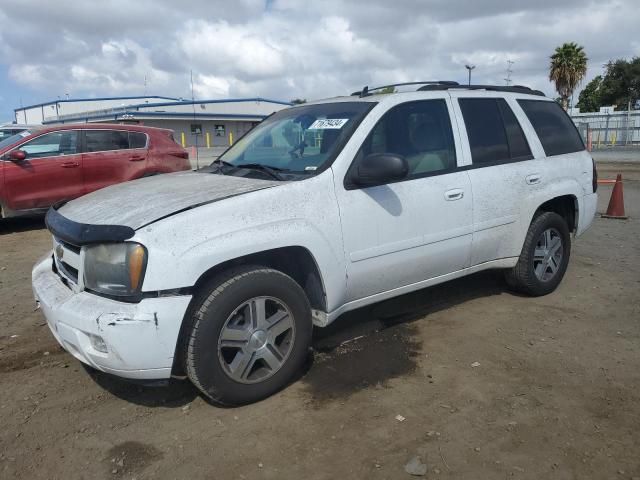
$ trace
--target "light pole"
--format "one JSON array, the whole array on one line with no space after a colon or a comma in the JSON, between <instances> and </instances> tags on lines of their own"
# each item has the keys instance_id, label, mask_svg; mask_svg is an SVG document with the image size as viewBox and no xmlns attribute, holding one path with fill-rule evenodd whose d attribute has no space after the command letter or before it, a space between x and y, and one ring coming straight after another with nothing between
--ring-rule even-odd
<instances>
[{"instance_id":1,"label":"light pole","mask_svg":"<svg viewBox=\"0 0 640 480\"><path fill-rule=\"evenodd\" d=\"M466 64L465 67L468 71L468 85L471 85L471 74L472 70L476 68L476 67L477 66L473 65Z\"/></svg>"}]
</instances>

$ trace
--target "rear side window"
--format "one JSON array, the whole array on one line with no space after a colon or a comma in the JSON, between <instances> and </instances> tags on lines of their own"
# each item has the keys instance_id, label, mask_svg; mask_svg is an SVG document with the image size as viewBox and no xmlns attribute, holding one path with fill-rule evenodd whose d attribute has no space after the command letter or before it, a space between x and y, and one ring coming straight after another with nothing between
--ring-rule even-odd
<instances>
[{"instance_id":1,"label":"rear side window","mask_svg":"<svg viewBox=\"0 0 640 480\"><path fill-rule=\"evenodd\" d=\"M522 130L515 116L504 99L486 98L460 98L459 102L466 128L470 146L473 164L486 164L517 160L522 160L532 158L530 149Z\"/></svg>"},{"instance_id":2,"label":"rear side window","mask_svg":"<svg viewBox=\"0 0 640 480\"><path fill-rule=\"evenodd\" d=\"M545 151L546 156L551 156L581 151L585 149L584 144L574 124L564 110L556 102L535 100L518 100L518 102L527 116L536 132Z\"/></svg>"},{"instance_id":3,"label":"rear side window","mask_svg":"<svg viewBox=\"0 0 640 480\"><path fill-rule=\"evenodd\" d=\"M133 132L109 130L87 130L85 133L85 141L86 143L85 152L97 152L118 150L134 148L144 148L146 145L146 135L139 132Z\"/></svg>"},{"instance_id":4,"label":"rear side window","mask_svg":"<svg viewBox=\"0 0 640 480\"><path fill-rule=\"evenodd\" d=\"M146 134L139 132L129 132L129 148L133 149L140 148L145 148L147 141Z\"/></svg>"}]
</instances>

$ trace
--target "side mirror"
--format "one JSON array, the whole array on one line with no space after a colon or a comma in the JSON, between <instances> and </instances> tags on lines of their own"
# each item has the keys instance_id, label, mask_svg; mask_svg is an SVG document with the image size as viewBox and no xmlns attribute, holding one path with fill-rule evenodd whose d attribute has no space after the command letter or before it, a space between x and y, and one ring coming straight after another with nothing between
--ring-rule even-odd
<instances>
[{"instance_id":1,"label":"side mirror","mask_svg":"<svg viewBox=\"0 0 640 480\"><path fill-rule=\"evenodd\" d=\"M388 153L375 153L364 157L356 166L355 172L352 176L352 182L361 187L367 187L380 185L404 179L408 175L409 169L408 164L405 158L399 155Z\"/></svg>"},{"instance_id":2,"label":"side mirror","mask_svg":"<svg viewBox=\"0 0 640 480\"><path fill-rule=\"evenodd\" d=\"M9 155L9 160L13 161L14 162L20 162L25 160L27 156L26 152L22 150L13 150Z\"/></svg>"}]
</instances>

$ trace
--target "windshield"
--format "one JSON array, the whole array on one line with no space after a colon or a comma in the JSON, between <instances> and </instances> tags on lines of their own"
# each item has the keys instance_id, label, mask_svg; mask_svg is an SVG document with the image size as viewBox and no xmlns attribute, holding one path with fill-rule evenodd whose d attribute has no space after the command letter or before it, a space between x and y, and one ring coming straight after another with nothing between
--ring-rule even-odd
<instances>
[{"instance_id":1,"label":"windshield","mask_svg":"<svg viewBox=\"0 0 640 480\"><path fill-rule=\"evenodd\" d=\"M33 132L26 130L19 133L3 138L0 142L0 149L5 147L10 146L15 143L32 134Z\"/></svg>"},{"instance_id":2,"label":"windshield","mask_svg":"<svg viewBox=\"0 0 640 480\"><path fill-rule=\"evenodd\" d=\"M248 133L219 158L227 166L241 167L245 165L249 167L266 167L288 175L312 174L334 159L338 148L352 133L359 122L374 104L370 102L336 102L295 107L282 110L268 118Z\"/></svg>"}]
</instances>

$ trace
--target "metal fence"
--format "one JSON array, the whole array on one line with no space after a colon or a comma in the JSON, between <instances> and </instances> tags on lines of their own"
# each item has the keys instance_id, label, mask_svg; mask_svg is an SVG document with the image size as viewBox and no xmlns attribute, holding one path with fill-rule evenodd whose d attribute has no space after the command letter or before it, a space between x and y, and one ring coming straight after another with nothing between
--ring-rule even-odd
<instances>
[{"instance_id":1,"label":"metal fence","mask_svg":"<svg viewBox=\"0 0 640 480\"><path fill-rule=\"evenodd\" d=\"M572 115L572 119L578 128L586 143L593 149L615 146L619 146L640 145L640 111L601 113L580 113Z\"/></svg>"}]
</instances>

